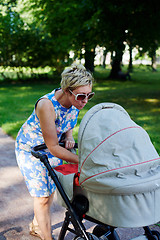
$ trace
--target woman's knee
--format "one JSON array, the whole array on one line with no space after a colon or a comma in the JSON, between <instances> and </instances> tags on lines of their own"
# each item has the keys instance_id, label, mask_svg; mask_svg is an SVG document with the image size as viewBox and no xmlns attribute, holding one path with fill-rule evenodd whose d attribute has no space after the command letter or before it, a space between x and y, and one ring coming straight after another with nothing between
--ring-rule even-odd
<instances>
[{"instance_id":1,"label":"woman's knee","mask_svg":"<svg viewBox=\"0 0 160 240\"><path fill-rule=\"evenodd\" d=\"M34 204L37 205L37 204L43 206L44 206L48 205L50 200L49 201L49 197L34 197Z\"/></svg>"}]
</instances>

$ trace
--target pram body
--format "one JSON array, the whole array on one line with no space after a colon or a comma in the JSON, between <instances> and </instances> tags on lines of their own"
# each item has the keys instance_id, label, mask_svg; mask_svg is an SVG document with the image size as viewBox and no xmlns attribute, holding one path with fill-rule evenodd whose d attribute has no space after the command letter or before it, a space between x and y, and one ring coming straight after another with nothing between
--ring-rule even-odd
<instances>
[{"instance_id":1,"label":"pram body","mask_svg":"<svg viewBox=\"0 0 160 240\"><path fill-rule=\"evenodd\" d=\"M160 209L159 205L160 193L160 158L153 145L146 131L135 123L121 106L113 103L101 103L90 109L84 116L80 125L78 136L79 166L78 170L80 174L79 179L80 186L74 186L74 173L67 175L57 172L59 180L66 194L71 201L76 194L82 194L89 200L89 208L86 214L89 218L94 219L103 224L109 225L113 227L142 227L157 223L160 219ZM63 197L58 195L58 202L65 206ZM118 239L114 237L110 239Z\"/></svg>"}]
</instances>

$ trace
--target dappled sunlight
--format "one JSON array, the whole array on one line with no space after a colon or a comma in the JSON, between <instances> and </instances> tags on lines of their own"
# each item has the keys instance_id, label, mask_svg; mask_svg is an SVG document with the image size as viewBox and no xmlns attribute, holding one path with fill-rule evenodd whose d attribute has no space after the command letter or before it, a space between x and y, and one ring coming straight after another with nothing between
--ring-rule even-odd
<instances>
[{"instance_id":1,"label":"dappled sunlight","mask_svg":"<svg viewBox=\"0 0 160 240\"><path fill-rule=\"evenodd\" d=\"M28 104L27 108L28 108L32 110L33 110L33 109L35 105L35 103L30 103L32 104Z\"/></svg>"},{"instance_id":2,"label":"dappled sunlight","mask_svg":"<svg viewBox=\"0 0 160 240\"><path fill-rule=\"evenodd\" d=\"M21 218L21 225L22 223L22 219L24 219L24 217L31 216L32 218L33 212L33 200L30 196L29 194L22 175L17 165L16 167L10 166L8 167L4 166L6 167L1 167L0 171L1 181L1 187L0 191L1 199L1 203L3 203L3 207L1 209L1 224L9 223L9 222L13 224L15 221L18 226L19 222L18 222Z\"/></svg>"},{"instance_id":3,"label":"dappled sunlight","mask_svg":"<svg viewBox=\"0 0 160 240\"><path fill-rule=\"evenodd\" d=\"M23 178L18 167L19 166L13 167L14 166L10 167L11 166L7 167L1 167L0 171L1 181L1 190L9 187L13 185L15 185L19 183L23 180ZM14 178L12 177L13 175L14 177Z\"/></svg>"},{"instance_id":4,"label":"dappled sunlight","mask_svg":"<svg viewBox=\"0 0 160 240\"><path fill-rule=\"evenodd\" d=\"M144 115L146 116L137 117L137 120L144 121L149 121L154 117L150 116L148 116Z\"/></svg>"},{"instance_id":5,"label":"dappled sunlight","mask_svg":"<svg viewBox=\"0 0 160 240\"><path fill-rule=\"evenodd\" d=\"M155 104L160 103L160 99L154 98L143 98L137 97L135 98L130 98L130 101L135 102L141 103L141 105L144 101L144 105L146 103L152 104Z\"/></svg>"},{"instance_id":6,"label":"dappled sunlight","mask_svg":"<svg viewBox=\"0 0 160 240\"><path fill-rule=\"evenodd\" d=\"M15 138L16 138L17 134L17 131L16 131L18 128L18 131L24 122L24 120L20 120L22 121L13 122L9 122L2 124L2 127L5 132L7 132L7 133Z\"/></svg>"},{"instance_id":7,"label":"dappled sunlight","mask_svg":"<svg viewBox=\"0 0 160 240\"><path fill-rule=\"evenodd\" d=\"M158 103L160 102L160 99L144 99L144 101L150 103L155 103L153 104Z\"/></svg>"},{"instance_id":8,"label":"dappled sunlight","mask_svg":"<svg viewBox=\"0 0 160 240\"><path fill-rule=\"evenodd\" d=\"M20 90L26 90L33 89L33 87L29 86L22 86L21 85Z\"/></svg>"},{"instance_id":9,"label":"dappled sunlight","mask_svg":"<svg viewBox=\"0 0 160 240\"><path fill-rule=\"evenodd\" d=\"M160 112L160 108L155 108L151 109L151 112L158 113Z\"/></svg>"},{"instance_id":10,"label":"dappled sunlight","mask_svg":"<svg viewBox=\"0 0 160 240\"><path fill-rule=\"evenodd\" d=\"M115 90L116 88L117 87L109 86L104 86L100 87L101 86L97 87L94 87L94 90L97 91L102 91L111 90Z\"/></svg>"}]
</instances>

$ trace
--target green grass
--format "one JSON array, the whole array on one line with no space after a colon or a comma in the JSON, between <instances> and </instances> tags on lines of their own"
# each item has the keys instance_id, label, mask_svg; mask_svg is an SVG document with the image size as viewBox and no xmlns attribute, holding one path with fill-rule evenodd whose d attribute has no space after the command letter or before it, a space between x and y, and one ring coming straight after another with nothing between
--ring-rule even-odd
<instances>
[{"instance_id":1,"label":"green grass","mask_svg":"<svg viewBox=\"0 0 160 240\"><path fill-rule=\"evenodd\" d=\"M74 136L77 140L78 128L80 122L86 111L96 104L103 102L114 102L124 107L130 115L133 120L147 131L150 136L153 143L158 152L160 153L160 139L159 137L160 131L160 69L156 72L151 72L149 68L141 66L142 67L135 67L134 72L131 74L132 80L124 82L114 81L108 81L107 79L110 69L103 69L97 66L95 74L96 81L94 84L93 89L97 95L92 99L80 113L77 126L74 131ZM44 94L59 86L59 84L51 83L41 84L35 83L21 84L9 85L0 85L0 125L4 131L15 138L20 127L30 114L32 113L34 105L37 99Z\"/></svg>"}]
</instances>

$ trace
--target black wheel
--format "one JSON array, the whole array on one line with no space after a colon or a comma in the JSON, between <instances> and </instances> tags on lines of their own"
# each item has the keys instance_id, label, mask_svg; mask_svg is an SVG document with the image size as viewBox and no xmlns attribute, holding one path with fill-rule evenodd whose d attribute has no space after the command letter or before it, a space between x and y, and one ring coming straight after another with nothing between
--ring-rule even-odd
<instances>
[{"instance_id":1,"label":"black wheel","mask_svg":"<svg viewBox=\"0 0 160 240\"><path fill-rule=\"evenodd\" d=\"M114 228L109 227L111 226L103 225L97 225L93 230L93 234L98 237L100 237L105 234L109 234L105 236L109 239L107 240L120 240L120 239L117 233L114 229Z\"/></svg>"},{"instance_id":2,"label":"black wheel","mask_svg":"<svg viewBox=\"0 0 160 240\"><path fill-rule=\"evenodd\" d=\"M156 240L160 240L160 233L158 231L154 230L151 231L151 232L153 235L155 239Z\"/></svg>"},{"instance_id":3,"label":"black wheel","mask_svg":"<svg viewBox=\"0 0 160 240\"><path fill-rule=\"evenodd\" d=\"M96 227L94 228L92 233L96 236L99 237L100 237L109 231L110 231L110 227L108 226L104 227L103 225L96 225L98 226L94 226Z\"/></svg>"}]
</instances>

